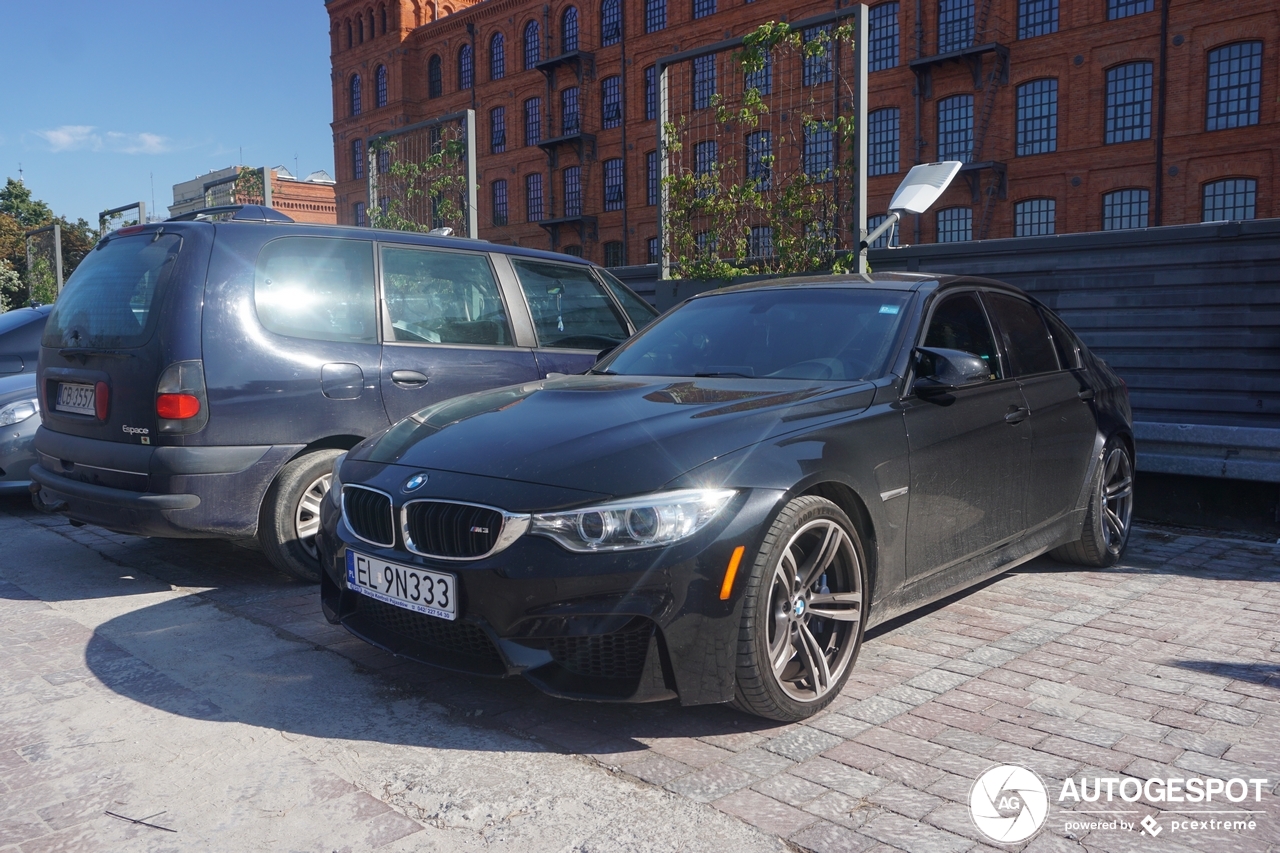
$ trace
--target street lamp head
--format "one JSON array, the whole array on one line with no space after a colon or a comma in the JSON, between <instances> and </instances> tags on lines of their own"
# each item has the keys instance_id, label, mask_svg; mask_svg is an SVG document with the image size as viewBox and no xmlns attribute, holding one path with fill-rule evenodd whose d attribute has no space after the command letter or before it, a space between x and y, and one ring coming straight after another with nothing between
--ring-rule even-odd
<instances>
[{"instance_id":1,"label":"street lamp head","mask_svg":"<svg viewBox=\"0 0 1280 853\"><path fill-rule=\"evenodd\" d=\"M934 163L916 165L908 173L896 191L889 205L890 211L902 214L922 214L935 203L959 172L963 164L958 161L943 161Z\"/></svg>"}]
</instances>

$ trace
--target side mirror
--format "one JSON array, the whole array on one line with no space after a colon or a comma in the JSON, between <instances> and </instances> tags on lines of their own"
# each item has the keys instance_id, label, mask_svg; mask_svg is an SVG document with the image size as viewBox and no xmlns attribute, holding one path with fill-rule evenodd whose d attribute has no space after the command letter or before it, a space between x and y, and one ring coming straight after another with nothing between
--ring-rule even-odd
<instances>
[{"instance_id":1,"label":"side mirror","mask_svg":"<svg viewBox=\"0 0 1280 853\"><path fill-rule=\"evenodd\" d=\"M991 368L985 360L972 353L952 349L919 347L915 349L916 377L912 390L917 396L924 397L941 394L965 385L988 381L992 378Z\"/></svg>"}]
</instances>

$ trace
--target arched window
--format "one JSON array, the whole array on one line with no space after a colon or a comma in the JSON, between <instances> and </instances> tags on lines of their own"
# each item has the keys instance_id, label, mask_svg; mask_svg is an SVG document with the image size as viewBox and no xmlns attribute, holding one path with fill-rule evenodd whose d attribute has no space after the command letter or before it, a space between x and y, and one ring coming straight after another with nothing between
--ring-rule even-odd
<instances>
[{"instance_id":1,"label":"arched window","mask_svg":"<svg viewBox=\"0 0 1280 853\"><path fill-rule=\"evenodd\" d=\"M468 90L473 88L474 78L473 53L470 44L464 44L459 51L458 62L458 90Z\"/></svg>"},{"instance_id":2,"label":"arched window","mask_svg":"<svg viewBox=\"0 0 1280 853\"><path fill-rule=\"evenodd\" d=\"M428 98L439 98L442 94L442 65L440 57L437 54L430 57L428 64Z\"/></svg>"},{"instance_id":3,"label":"arched window","mask_svg":"<svg viewBox=\"0 0 1280 853\"><path fill-rule=\"evenodd\" d=\"M386 5L380 5L379 10L381 29L381 34L386 34L388 26L388 19Z\"/></svg>"},{"instance_id":4,"label":"arched window","mask_svg":"<svg viewBox=\"0 0 1280 853\"><path fill-rule=\"evenodd\" d=\"M353 75L350 82L350 116L359 116L362 112L361 79L359 75Z\"/></svg>"},{"instance_id":5,"label":"arched window","mask_svg":"<svg viewBox=\"0 0 1280 853\"><path fill-rule=\"evenodd\" d=\"M489 63L491 80L499 80L505 76L505 40L502 33L498 32L493 35L490 42L490 52Z\"/></svg>"},{"instance_id":6,"label":"arched window","mask_svg":"<svg viewBox=\"0 0 1280 853\"><path fill-rule=\"evenodd\" d=\"M1203 210L1202 221L1207 222L1230 220L1253 220L1256 215L1257 180L1252 178L1229 178L1205 184L1203 188Z\"/></svg>"},{"instance_id":7,"label":"arched window","mask_svg":"<svg viewBox=\"0 0 1280 853\"><path fill-rule=\"evenodd\" d=\"M370 40L376 35L374 13L371 8L367 10L367 24Z\"/></svg>"},{"instance_id":8,"label":"arched window","mask_svg":"<svg viewBox=\"0 0 1280 853\"><path fill-rule=\"evenodd\" d=\"M379 108L387 106L388 98L387 70L385 66L379 64L375 74L376 104Z\"/></svg>"},{"instance_id":9,"label":"arched window","mask_svg":"<svg viewBox=\"0 0 1280 853\"><path fill-rule=\"evenodd\" d=\"M610 46L621 41L622 33L621 0L603 0L601 7L601 46Z\"/></svg>"},{"instance_id":10,"label":"arched window","mask_svg":"<svg viewBox=\"0 0 1280 853\"><path fill-rule=\"evenodd\" d=\"M364 20L362 15L357 15L357 28L358 42L362 44L365 38L364 29Z\"/></svg>"},{"instance_id":11,"label":"arched window","mask_svg":"<svg viewBox=\"0 0 1280 853\"><path fill-rule=\"evenodd\" d=\"M540 30L537 21L529 21L524 30L523 47L524 70L532 70L541 59L540 50Z\"/></svg>"},{"instance_id":12,"label":"arched window","mask_svg":"<svg viewBox=\"0 0 1280 853\"><path fill-rule=\"evenodd\" d=\"M561 26L562 53L568 53L578 50L579 42L578 10L573 5L564 10Z\"/></svg>"},{"instance_id":13,"label":"arched window","mask_svg":"<svg viewBox=\"0 0 1280 853\"><path fill-rule=\"evenodd\" d=\"M348 19L345 23L346 27L347 46L348 50L354 46L353 33L353 27L352 22Z\"/></svg>"}]
</instances>

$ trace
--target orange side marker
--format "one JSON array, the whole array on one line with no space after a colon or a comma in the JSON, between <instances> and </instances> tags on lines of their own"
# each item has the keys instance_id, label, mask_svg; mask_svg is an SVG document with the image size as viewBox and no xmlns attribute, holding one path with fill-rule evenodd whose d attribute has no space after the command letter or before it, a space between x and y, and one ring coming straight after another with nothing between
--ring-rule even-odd
<instances>
[{"instance_id":1,"label":"orange side marker","mask_svg":"<svg viewBox=\"0 0 1280 853\"><path fill-rule=\"evenodd\" d=\"M720 600L728 600L731 594L732 588L740 562L743 556L745 548L740 545L735 548L730 559L720 592Z\"/></svg>"}]
</instances>

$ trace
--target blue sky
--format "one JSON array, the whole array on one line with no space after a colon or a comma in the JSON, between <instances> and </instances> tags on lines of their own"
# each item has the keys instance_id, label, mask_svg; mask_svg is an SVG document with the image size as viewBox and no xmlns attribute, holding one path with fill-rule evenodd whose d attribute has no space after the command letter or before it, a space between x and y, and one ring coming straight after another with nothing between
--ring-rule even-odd
<instances>
[{"instance_id":1,"label":"blue sky","mask_svg":"<svg viewBox=\"0 0 1280 853\"><path fill-rule=\"evenodd\" d=\"M89 220L96 228L98 211L141 200L152 210L152 179L157 212L166 216L174 184L234 164L296 167L302 176L321 168L333 175L328 17L322 0L136 0L127 2L75 1L49 4L37 2L5 4L5 43L0 60L7 86L0 98L0 178L17 177L20 163L27 186L59 215Z\"/></svg>"}]
</instances>

